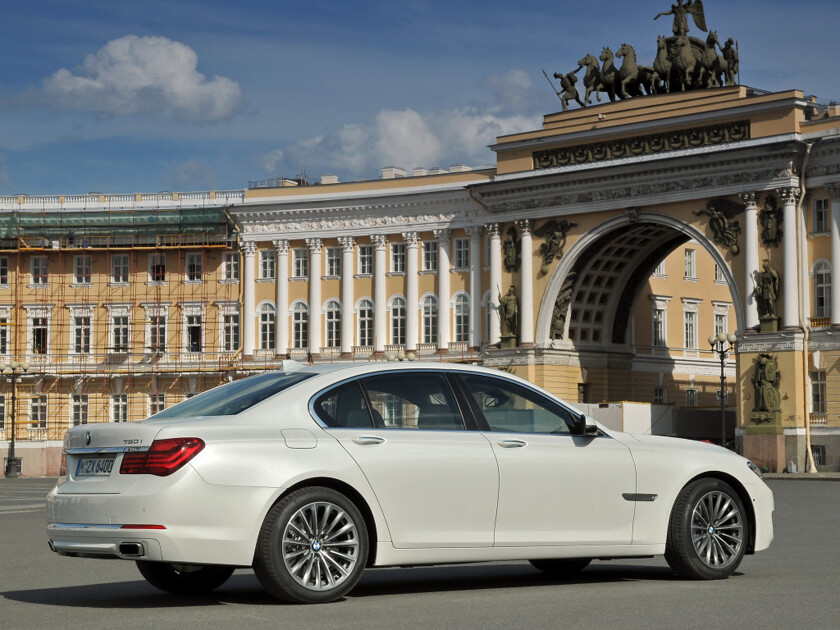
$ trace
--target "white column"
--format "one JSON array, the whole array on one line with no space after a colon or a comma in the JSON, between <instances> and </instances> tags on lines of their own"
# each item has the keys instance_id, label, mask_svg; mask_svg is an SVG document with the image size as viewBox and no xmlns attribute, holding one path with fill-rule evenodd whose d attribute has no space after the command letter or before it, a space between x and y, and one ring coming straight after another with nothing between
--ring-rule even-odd
<instances>
[{"instance_id":1,"label":"white column","mask_svg":"<svg viewBox=\"0 0 840 630\"><path fill-rule=\"evenodd\" d=\"M502 274L501 253L501 243L499 225L494 223L486 226L490 239L490 292L488 305L492 312L489 318L490 324L489 344L496 344L500 342L501 338L501 326L499 314L499 295L501 291Z\"/></svg>"},{"instance_id":2,"label":"white column","mask_svg":"<svg viewBox=\"0 0 840 630\"><path fill-rule=\"evenodd\" d=\"M831 319L832 327L840 326L840 182L827 185L831 200L831 283Z\"/></svg>"},{"instance_id":3,"label":"white column","mask_svg":"<svg viewBox=\"0 0 840 630\"><path fill-rule=\"evenodd\" d=\"M387 236L379 234L372 237L375 248L374 275L374 348L375 352L384 352L387 338L387 319L386 315L387 297L386 293L387 253L387 247L388 241Z\"/></svg>"},{"instance_id":4,"label":"white column","mask_svg":"<svg viewBox=\"0 0 840 630\"><path fill-rule=\"evenodd\" d=\"M469 260L470 264L469 281L471 299L470 312L470 324L469 345L474 348L480 346L481 340L481 302L482 298L481 283L481 243L480 239L481 227L473 226L465 230L470 238L469 249Z\"/></svg>"},{"instance_id":5,"label":"white column","mask_svg":"<svg viewBox=\"0 0 840 630\"><path fill-rule=\"evenodd\" d=\"M402 234L406 244L406 347L406 351L416 351L419 337L419 279L418 260L419 238L417 232L408 232Z\"/></svg>"},{"instance_id":6,"label":"white column","mask_svg":"<svg viewBox=\"0 0 840 630\"><path fill-rule=\"evenodd\" d=\"M438 350L447 350L451 341L450 312L449 306L451 297L450 280L450 239L451 233L448 229L434 230L435 236L438 240Z\"/></svg>"},{"instance_id":7,"label":"white column","mask_svg":"<svg viewBox=\"0 0 840 630\"><path fill-rule=\"evenodd\" d=\"M256 242L245 242L241 245L244 257L243 266L243 356L254 356L255 340L255 264Z\"/></svg>"},{"instance_id":8,"label":"white column","mask_svg":"<svg viewBox=\"0 0 840 630\"><path fill-rule=\"evenodd\" d=\"M750 329L758 327L760 323L756 299L753 292L757 284L757 275L759 271L759 253L758 210L756 202L756 195L753 191L739 195L746 205L744 223L744 249L745 261L744 295L746 328Z\"/></svg>"},{"instance_id":9,"label":"white column","mask_svg":"<svg viewBox=\"0 0 840 630\"><path fill-rule=\"evenodd\" d=\"M354 303L354 290L353 269L355 241L353 237L345 236L338 239L342 247L341 286L342 305L341 310L341 354L350 354L352 350L354 335L353 309Z\"/></svg>"},{"instance_id":10,"label":"white column","mask_svg":"<svg viewBox=\"0 0 840 630\"><path fill-rule=\"evenodd\" d=\"M798 263L796 243L797 226L796 207L799 189L792 187L777 190L783 204L783 268L781 281L783 294L783 302L782 323L784 328L798 327L799 323L798 314L799 301L798 296Z\"/></svg>"},{"instance_id":11,"label":"white column","mask_svg":"<svg viewBox=\"0 0 840 630\"><path fill-rule=\"evenodd\" d=\"M523 345L530 345L534 343L534 318L533 253L531 226L531 220L524 219L516 222L521 234L520 298L520 336L519 343Z\"/></svg>"},{"instance_id":12,"label":"white column","mask_svg":"<svg viewBox=\"0 0 840 630\"><path fill-rule=\"evenodd\" d=\"M289 276L289 242L285 240L274 240L273 244L276 252L277 266L276 293L276 332L275 339L276 343L275 350L276 355L287 355L289 346L289 300L288 296Z\"/></svg>"},{"instance_id":13,"label":"white column","mask_svg":"<svg viewBox=\"0 0 840 630\"><path fill-rule=\"evenodd\" d=\"M309 280L309 352L313 355L318 355L320 351L320 344L322 340L321 329L321 262L322 240L318 238L305 238L310 251Z\"/></svg>"}]
</instances>

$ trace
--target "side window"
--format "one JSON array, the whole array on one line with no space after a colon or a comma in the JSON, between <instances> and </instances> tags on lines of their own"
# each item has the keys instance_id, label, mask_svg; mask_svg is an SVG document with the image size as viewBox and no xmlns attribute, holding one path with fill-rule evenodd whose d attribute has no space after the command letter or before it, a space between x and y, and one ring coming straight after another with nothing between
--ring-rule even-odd
<instances>
[{"instance_id":1,"label":"side window","mask_svg":"<svg viewBox=\"0 0 840 630\"><path fill-rule=\"evenodd\" d=\"M411 371L372 376L361 380L370 401L374 416L381 415L385 428L431 430L464 430L463 420L445 375L440 373L427 373Z\"/></svg>"},{"instance_id":2,"label":"side window","mask_svg":"<svg viewBox=\"0 0 840 630\"><path fill-rule=\"evenodd\" d=\"M358 381L353 381L327 391L318 397L313 406L318 418L327 426L333 428L369 428L373 426L372 418L364 399Z\"/></svg>"},{"instance_id":3,"label":"side window","mask_svg":"<svg viewBox=\"0 0 840 630\"><path fill-rule=\"evenodd\" d=\"M510 432L572 434L577 433L578 418L576 414L540 394L513 382L497 378L473 375L463 375L462 380L471 394L491 431Z\"/></svg>"}]
</instances>

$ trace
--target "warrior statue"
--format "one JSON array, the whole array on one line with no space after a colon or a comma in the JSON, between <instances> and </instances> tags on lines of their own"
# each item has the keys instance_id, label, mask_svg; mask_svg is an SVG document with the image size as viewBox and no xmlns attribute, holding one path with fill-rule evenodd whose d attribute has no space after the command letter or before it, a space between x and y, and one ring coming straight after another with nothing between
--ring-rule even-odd
<instances>
[{"instance_id":1,"label":"warrior statue","mask_svg":"<svg viewBox=\"0 0 840 630\"><path fill-rule=\"evenodd\" d=\"M754 412L774 412L780 409L781 398L779 392L780 374L776 360L769 354L763 353L758 356L752 379L754 390Z\"/></svg>"},{"instance_id":2,"label":"warrior statue","mask_svg":"<svg viewBox=\"0 0 840 630\"><path fill-rule=\"evenodd\" d=\"M666 15L673 15L673 33L675 37L686 35L689 29L687 15L691 14L695 24L699 30L703 31L707 30L703 5L701 0L689 0L684 5L683 0L677 0L678 4L671 6L671 11L661 12L654 18L654 20Z\"/></svg>"},{"instance_id":3,"label":"warrior statue","mask_svg":"<svg viewBox=\"0 0 840 630\"><path fill-rule=\"evenodd\" d=\"M575 86L578 80L576 74L580 67L564 75L559 72L554 72L554 77L560 80L562 91L558 95L560 98L563 111L568 111L568 102L572 100L576 101L581 107L585 107L585 103L581 101L579 94Z\"/></svg>"},{"instance_id":4,"label":"warrior statue","mask_svg":"<svg viewBox=\"0 0 840 630\"><path fill-rule=\"evenodd\" d=\"M776 300L778 296L779 284L779 278L778 274L772 267L769 261L765 259L763 263L763 271L758 276L758 282L753 292L756 299L759 315L761 319L777 319L776 312Z\"/></svg>"},{"instance_id":5,"label":"warrior statue","mask_svg":"<svg viewBox=\"0 0 840 630\"><path fill-rule=\"evenodd\" d=\"M506 296L499 295L499 313L502 326L502 334L505 335L515 337L518 331L519 303L514 287L510 286Z\"/></svg>"}]
</instances>

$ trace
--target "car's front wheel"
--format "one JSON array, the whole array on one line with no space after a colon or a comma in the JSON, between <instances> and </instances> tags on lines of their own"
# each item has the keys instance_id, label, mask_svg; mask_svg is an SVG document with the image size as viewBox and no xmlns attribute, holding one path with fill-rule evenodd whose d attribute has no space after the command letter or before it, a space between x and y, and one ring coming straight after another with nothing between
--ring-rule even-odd
<instances>
[{"instance_id":1,"label":"car's front wheel","mask_svg":"<svg viewBox=\"0 0 840 630\"><path fill-rule=\"evenodd\" d=\"M266 516L259 535L255 557L254 570L263 587L273 596L282 600L297 603L324 603L336 600L353 588L361 576L367 562L368 548L367 528L363 516L351 500L337 491L323 487L311 487L293 492L277 503Z\"/></svg>"},{"instance_id":2,"label":"car's front wheel","mask_svg":"<svg viewBox=\"0 0 840 630\"><path fill-rule=\"evenodd\" d=\"M198 595L205 594L222 585L234 573L234 567L218 565L198 565L145 561L135 561L141 574L152 586L169 593L180 595Z\"/></svg>"},{"instance_id":3,"label":"car's front wheel","mask_svg":"<svg viewBox=\"0 0 840 630\"><path fill-rule=\"evenodd\" d=\"M694 579L722 579L732 574L739 565L745 553L749 536L749 523L740 497L729 485L719 479L700 479L686 486L678 497L672 509L667 536L665 557L672 569L682 576Z\"/></svg>"},{"instance_id":4,"label":"car's front wheel","mask_svg":"<svg viewBox=\"0 0 840 630\"><path fill-rule=\"evenodd\" d=\"M533 567L550 575L556 577L570 577L577 574L584 569L591 563L591 559L537 559L528 561Z\"/></svg>"}]
</instances>

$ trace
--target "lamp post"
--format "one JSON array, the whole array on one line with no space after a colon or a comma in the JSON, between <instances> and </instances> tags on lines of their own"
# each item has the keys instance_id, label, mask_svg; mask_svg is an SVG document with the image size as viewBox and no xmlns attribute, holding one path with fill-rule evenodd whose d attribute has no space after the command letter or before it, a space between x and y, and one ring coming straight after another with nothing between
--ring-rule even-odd
<instances>
[{"instance_id":1,"label":"lamp post","mask_svg":"<svg viewBox=\"0 0 840 630\"><path fill-rule=\"evenodd\" d=\"M726 424L725 407L726 403L725 374L725 361L729 354L729 351L732 350L737 339L735 335L731 333L727 334L722 332L708 337L708 341L713 351L719 356L721 369L720 376L720 400L721 422L721 444L725 449L726 445Z\"/></svg>"},{"instance_id":2,"label":"lamp post","mask_svg":"<svg viewBox=\"0 0 840 630\"><path fill-rule=\"evenodd\" d=\"M15 450L16 414L16 386L18 378L29 370L30 366L26 363L20 364L12 360L7 366L2 369L2 373L12 385L12 402L10 420L11 418L11 431L10 442L5 471L5 478L17 478L19 474L20 460L16 457Z\"/></svg>"}]
</instances>

